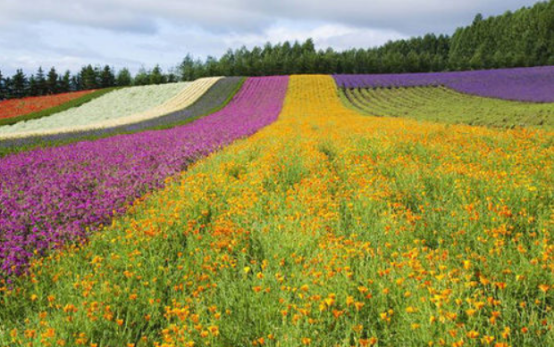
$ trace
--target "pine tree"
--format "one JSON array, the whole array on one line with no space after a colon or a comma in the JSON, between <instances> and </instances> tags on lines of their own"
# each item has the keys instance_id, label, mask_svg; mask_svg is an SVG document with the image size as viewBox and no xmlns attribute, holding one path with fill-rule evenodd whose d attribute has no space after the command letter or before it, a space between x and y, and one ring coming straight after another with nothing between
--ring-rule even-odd
<instances>
[{"instance_id":1,"label":"pine tree","mask_svg":"<svg viewBox=\"0 0 554 348\"><path fill-rule=\"evenodd\" d=\"M132 78L131 74L127 68L122 68L118 73L116 82L117 86L128 86L132 85Z\"/></svg>"},{"instance_id":2,"label":"pine tree","mask_svg":"<svg viewBox=\"0 0 554 348\"><path fill-rule=\"evenodd\" d=\"M141 67L136 75L134 79L134 85L139 86L144 85L148 85L150 81L149 73L146 71L144 67Z\"/></svg>"},{"instance_id":3,"label":"pine tree","mask_svg":"<svg viewBox=\"0 0 554 348\"><path fill-rule=\"evenodd\" d=\"M177 70L175 68L171 68L166 77L167 81L165 82L170 83L174 83L179 81L181 79L179 79Z\"/></svg>"},{"instance_id":4,"label":"pine tree","mask_svg":"<svg viewBox=\"0 0 554 348\"><path fill-rule=\"evenodd\" d=\"M61 93L66 93L70 91L71 91L71 74L69 70L67 70L62 77L59 78L59 88Z\"/></svg>"},{"instance_id":5,"label":"pine tree","mask_svg":"<svg viewBox=\"0 0 554 348\"><path fill-rule=\"evenodd\" d=\"M11 97L18 98L22 98L26 96L26 93L28 85L28 81L25 75L22 70L23 69L18 69L11 79Z\"/></svg>"},{"instance_id":6,"label":"pine tree","mask_svg":"<svg viewBox=\"0 0 554 348\"><path fill-rule=\"evenodd\" d=\"M53 66L48 73L46 83L46 88L47 94L54 94L59 92L58 77L58 75L55 68Z\"/></svg>"},{"instance_id":7,"label":"pine tree","mask_svg":"<svg viewBox=\"0 0 554 348\"><path fill-rule=\"evenodd\" d=\"M95 89L99 87L97 71L90 64L86 66L85 66L81 69L80 76L80 84L79 88L80 90L84 90Z\"/></svg>"},{"instance_id":8,"label":"pine tree","mask_svg":"<svg viewBox=\"0 0 554 348\"><path fill-rule=\"evenodd\" d=\"M70 90L71 91L76 91L81 90L82 86L81 77L80 73L71 77Z\"/></svg>"},{"instance_id":9,"label":"pine tree","mask_svg":"<svg viewBox=\"0 0 554 348\"><path fill-rule=\"evenodd\" d=\"M105 66L100 74L100 87L105 88L111 87L115 86L115 77L113 72L111 68L107 65L105 65Z\"/></svg>"},{"instance_id":10,"label":"pine tree","mask_svg":"<svg viewBox=\"0 0 554 348\"><path fill-rule=\"evenodd\" d=\"M421 69L420 62L420 57L416 51L415 50L411 50L406 57L404 66L404 70L407 72L421 72L420 67Z\"/></svg>"},{"instance_id":11,"label":"pine tree","mask_svg":"<svg viewBox=\"0 0 554 348\"><path fill-rule=\"evenodd\" d=\"M42 67L39 67L37 73L35 77L36 83L36 93L35 95L41 96L46 94L47 92L47 85L44 73Z\"/></svg>"},{"instance_id":12,"label":"pine tree","mask_svg":"<svg viewBox=\"0 0 554 348\"><path fill-rule=\"evenodd\" d=\"M185 58L183 60L179 67L182 81L192 81L194 78L195 73L194 70L194 61L193 57L189 54L187 54ZM226 54L227 55L229 54L229 50ZM233 74L232 73L231 71L229 75Z\"/></svg>"},{"instance_id":13,"label":"pine tree","mask_svg":"<svg viewBox=\"0 0 554 348\"><path fill-rule=\"evenodd\" d=\"M5 77L4 80L4 86L3 84L4 91L4 95L6 99L8 99L13 98L12 87L12 79L9 77Z\"/></svg>"},{"instance_id":14,"label":"pine tree","mask_svg":"<svg viewBox=\"0 0 554 348\"><path fill-rule=\"evenodd\" d=\"M166 83L166 78L163 73L162 70L159 65L156 65L150 74L150 84L161 84Z\"/></svg>"},{"instance_id":15,"label":"pine tree","mask_svg":"<svg viewBox=\"0 0 554 348\"><path fill-rule=\"evenodd\" d=\"M38 85L36 79L34 75L31 75L29 79L28 86L27 96L38 96L39 94Z\"/></svg>"}]
</instances>

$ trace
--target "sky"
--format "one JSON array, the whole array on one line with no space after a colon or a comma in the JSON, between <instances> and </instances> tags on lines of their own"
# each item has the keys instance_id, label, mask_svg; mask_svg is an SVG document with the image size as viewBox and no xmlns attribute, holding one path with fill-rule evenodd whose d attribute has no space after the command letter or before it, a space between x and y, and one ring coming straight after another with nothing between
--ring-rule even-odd
<instances>
[{"instance_id":1,"label":"sky","mask_svg":"<svg viewBox=\"0 0 554 348\"><path fill-rule=\"evenodd\" d=\"M166 70L179 64L187 53L202 59L210 55L218 57L229 48L251 47L269 42L275 43L313 38L317 48L332 47L338 51L354 47L375 47L388 41L431 33L440 34L452 34L457 27L470 24L476 14L481 13L485 16L496 15L525 6L532 6L536 0L259 0L0 0L0 69L4 75L13 73L19 67L29 74L41 66L45 69L55 66L59 71L70 70L76 72L85 64L113 66L117 69L128 67L133 73L142 67L150 68L157 64Z\"/></svg>"}]
</instances>

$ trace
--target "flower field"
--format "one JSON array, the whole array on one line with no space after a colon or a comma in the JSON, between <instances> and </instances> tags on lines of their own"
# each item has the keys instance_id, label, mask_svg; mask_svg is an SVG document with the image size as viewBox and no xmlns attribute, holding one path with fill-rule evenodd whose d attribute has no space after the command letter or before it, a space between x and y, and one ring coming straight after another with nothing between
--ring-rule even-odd
<instances>
[{"instance_id":1,"label":"flower field","mask_svg":"<svg viewBox=\"0 0 554 348\"><path fill-rule=\"evenodd\" d=\"M160 109L163 105L158 108L153 108L138 116L145 115L150 117L141 117L141 121L135 117L124 118L133 122L121 122L121 125L105 124L100 128L86 126L82 129L63 133L52 133L30 136L5 138L0 140L0 157L29 150L38 147L44 148L58 146L85 140L94 140L120 134L131 134L147 130L166 129L185 124L205 115L218 111L227 104L241 86L244 79L239 77L230 77L228 78L221 78L214 82L209 79L205 79L198 89L189 87L197 86L196 82L185 89L191 94L183 94L187 101L184 108L169 112L165 109L161 115L152 112Z\"/></svg>"},{"instance_id":2,"label":"flower field","mask_svg":"<svg viewBox=\"0 0 554 348\"><path fill-rule=\"evenodd\" d=\"M190 124L161 131L150 131L127 135L120 135L94 141L86 141L64 146L45 149L39 149L4 157L0 162L0 236L0 249L1 271L5 274L20 273L33 255L40 255L52 248L57 248L69 241L77 241L89 235L89 229L109 222L114 213L124 212L129 204L149 190L163 186L165 179L185 169L195 160L239 138L247 136L274 121L278 116L286 89L287 77L250 78L224 109Z\"/></svg>"},{"instance_id":3,"label":"flower field","mask_svg":"<svg viewBox=\"0 0 554 348\"><path fill-rule=\"evenodd\" d=\"M4 274L27 272L7 278L0 284L0 345L162 345L253 346L494 345L544 346L554 344L554 241L554 133L536 128L503 129L424 122L407 118L365 116L344 105L333 76L249 78L227 106L188 125L15 154L0 158L0 215ZM473 103L475 97L466 97L460 104Z\"/></svg>"},{"instance_id":4,"label":"flower field","mask_svg":"<svg viewBox=\"0 0 554 348\"><path fill-rule=\"evenodd\" d=\"M174 83L172 84L134 87L119 89L105 95L79 107L70 109L50 116L0 127L0 137L23 137L35 134L62 133L75 128L99 124L100 128L104 122L112 122L118 118L130 117L136 113L140 113L159 106L177 95L186 88L187 83Z\"/></svg>"},{"instance_id":5,"label":"flower field","mask_svg":"<svg viewBox=\"0 0 554 348\"><path fill-rule=\"evenodd\" d=\"M31 113L54 107L94 92L94 90L86 90L88 91L83 91L60 94L37 97L31 97L20 99L15 99L0 101L0 119L5 119L20 116Z\"/></svg>"},{"instance_id":6,"label":"flower field","mask_svg":"<svg viewBox=\"0 0 554 348\"><path fill-rule=\"evenodd\" d=\"M379 116L407 117L434 122L459 123L501 127L532 126L552 129L554 125L554 103L527 103L480 97L461 93L442 87L411 87L409 88L340 89L340 93L343 100L347 105L365 114Z\"/></svg>"},{"instance_id":7,"label":"flower field","mask_svg":"<svg viewBox=\"0 0 554 348\"><path fill-rule=\"evenodd\" d=\"M15 132L7 134L4 139L17 138L30 138L38 136L43 139L47 135L59 136L64 133L81 133L97 129L112 129L121 126L136 124L161 117L184 109L195 103L201 97L221 78L203 78L190 83L184 83L179 88L176 84L166 90L166 88L152 87L148 88L142 87L147 96L142 96L134 91L134 93L129 89L112 94L109 98L101 99L98 104L103 103L104 106L90 104L91 108L87 110L72 110L75 118L84 120L80 124L72 126L61 126L51 129L46 128L38 131L24 132ZM159 97L164 98L164 94L176 87L181 89L175 96L162 103L140 112L128 115L124 112L112 108L110 114L95 110L101 107L116 104L112 101L117 100L117 104L127 108L127 103L132 104L135 102L127 96L131 94L133 99L150 98L150 94L153 90ZM69 115L57 114L49 121L55 123L59 119ZM73 120L73 116L69 116Z\"/></svg>"},{"instance_id":8,"label":"flower field","mask_svg":"<svg viewBox=\"0 0 554 348\"><path fill-rule=\"evenodd\" d=\"M364 75L333 75L339 87L350 88L402 87L442 85L464 93L487 97L532 102L554 102L554 65L542 67L507 69L453 72L429 73L399 74Z\"/></svg>"}]
</instances>

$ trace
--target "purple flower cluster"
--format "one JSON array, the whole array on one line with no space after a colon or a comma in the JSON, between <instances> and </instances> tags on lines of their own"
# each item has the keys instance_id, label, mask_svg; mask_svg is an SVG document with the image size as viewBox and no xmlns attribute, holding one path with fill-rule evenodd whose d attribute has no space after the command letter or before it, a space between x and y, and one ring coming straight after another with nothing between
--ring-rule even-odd
<instances>
[{"instance_id":1,"label":"purple flower cluster","mask_svg":"<svg viewBox=\"0 0 554 348\"><path fill-rule=\"evenodd\" d=\"M129 204L149 190L160 188L166 178L175 175L186 168L191 162L240 138L248 136L275 121L282 107L288 83L288 77L267 77L263 78L249 78L230 103L222 110L189 124L171 129L116 136L94 141L86 141L56 148L40 149L0 158L0 258L2 274L20 274L35 253L40 255L69 241L79 241L87 237L87 229L109 222L114 213L124 213Z\"/></svg>"},{"instance_id":2,"label":"purple flower cluster","mask_svg":"<svg viewBox=\"0 0 554 348\"><path fill-rule=\"evenodd\" d=\"M432 85L443 85L464 93L488 97L533 102L554 102L554 66L546 66L544 67L522 68L455 72L433 73L395 74L371 75L334 75L335 81L339 87L352 88L397 87L406 87Z\"/></svg>"}]
</instances>

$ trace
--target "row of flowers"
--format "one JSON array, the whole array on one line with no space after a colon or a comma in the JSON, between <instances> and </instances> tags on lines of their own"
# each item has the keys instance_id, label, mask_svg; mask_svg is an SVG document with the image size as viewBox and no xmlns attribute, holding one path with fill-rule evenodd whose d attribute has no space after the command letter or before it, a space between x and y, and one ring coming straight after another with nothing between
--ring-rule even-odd
<instances>
[{"instance_id":1,"label":"row of flowers","mask_svg":"<svg viewBox=\"0 0 554 348\"><path fill-rule=\"evenodd\" d=\"M131 122L135 119L139 121L146 118L160 116L166 111L170 112L179 109L181 99L185 96L185 102L191 102L187 98L190 94L197 98L201 96L193 91L199 86L203 92L218 80L211 79L207 81L198 81L193 87L188 83L176 83L161 85L141 86L118 89L106 94L79 107L70 109L47 117L21 122L11 125L0 127L0 139L14 137L19 138L37 135L53 134L97 128L108 127L113 124L120 124L124 122Z\"/></svg>"},{"instance_id":2,"label":"row of flowers","mask_svg":"<svg viewBox=\"0 0 554 348\"><path fill-rule=\"evenodd\" d=\"M57 106L72 100L76 99L95 91L93 90L87 90L85 91L73 92L53 95L36 97L30 97L19 99L13 99L2 101L0 103L0 119L5 119L20 116L39 111Z\"/></svg>"},{"instance_id":3,"label":"row of flowers","mask_svg":"<svg viewBox=\"0 0 554 348\"><path fill-rule=\"evenodd\" d=\"M247 136L274 121L279 113L286 89L288 77L249 78L230 103L222 110L190 124L162 131L147 131L134 134L113 136L109 138L46 149L39 149L8 156L0 160L0 236L0 256L2 272L9 274L22 272L31 257L39 255L68 241L77 241L89 235L88 230L110 221L114 213L125 211L128 204L148 191L163 185L165 179L187 168L189 164L215 150L239 138Z\"/></svg>"},{"instance_id":4,"label":"row of flowers","mask_svg":"<svg viewBox=\"0 0 554 348\"><path fill-rule=\"evenodd\" d=\"M34 261L27 275L0 289L0 305L4 335L0 337L1 345L206 346L440 346L541 345L551 340L553 331L554 259L552 202L553 154L551 133L525 130L501 130L461 125L443 125L396 118L366 117L343 107L330 76L292 76L279 120L256 134L200 161L161 190L135 203L128 212L94 235L86 245L70 247ZM248 80L241 95L256 112L246 120L265 123L277 117L287 78L272 80ZM209 124L224 137L231 112ZM251 104L257 100L266 107L261 109Z\"/></svg>"},{"instance_id":5,"label":"row of flowers","mask_svg":"<svg viewBox=\"0 0 554 348\"><path fill-rule=\"evenodd\" d=\"M547 66L543 67L488 70L453 72L427 73L395 74L365 75L334 75L338 87L351 88L407 87L435 85L443 85L465 93L488 97L531 102L554 102L554 66Z\"/></svg>"}]
</instances>

